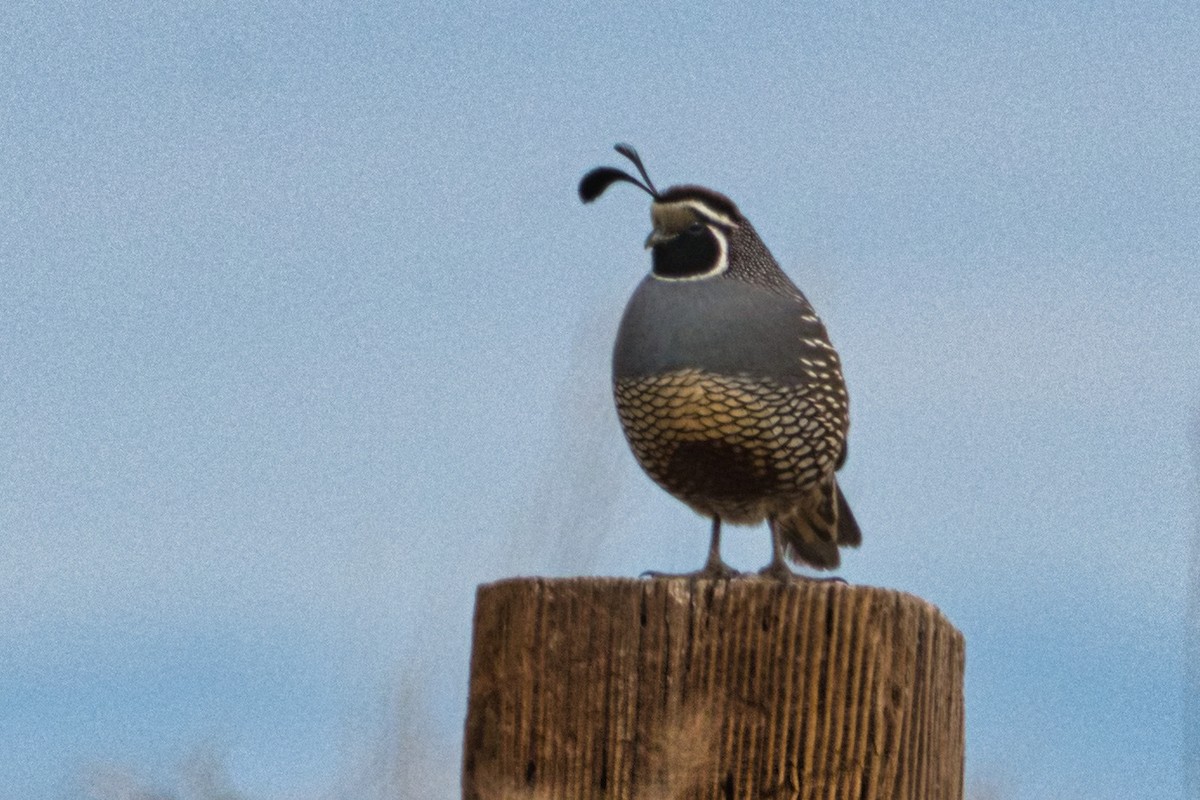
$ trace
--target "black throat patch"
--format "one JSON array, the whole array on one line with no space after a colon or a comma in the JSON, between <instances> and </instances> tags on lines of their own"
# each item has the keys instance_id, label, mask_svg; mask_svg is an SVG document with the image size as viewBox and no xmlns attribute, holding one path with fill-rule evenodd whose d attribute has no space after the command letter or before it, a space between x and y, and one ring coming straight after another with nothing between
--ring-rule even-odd
<instances>
[{"instance_id":1,"label":"black throat patch","mask_svg":"<svg viewBox=\"0 0 1200 800\"><path fill-rule=\"evenodd\" d=\"M678 279L696 277L713 271L722 255L721 246L716 236L707 225L699 224L681 233L669 241L656 245L652 252L652 272L659 277Z\"/></svg>"}]
</instances>

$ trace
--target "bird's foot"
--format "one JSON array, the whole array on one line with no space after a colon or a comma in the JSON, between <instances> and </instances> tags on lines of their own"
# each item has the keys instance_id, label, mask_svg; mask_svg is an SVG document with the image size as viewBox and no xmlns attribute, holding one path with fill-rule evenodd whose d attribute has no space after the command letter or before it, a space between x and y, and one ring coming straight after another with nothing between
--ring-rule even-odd
<instances>
[{"instance_id":1,"label":"bird's foot","mask_svg":"<svg viewBox=\"0 0 1200 800\"><path fill-rule=\"evenodd\" d=\"M784 583L803 582L825 582L846 584L845 580L836 576L818 578L794 572L787 564L781 561L774 561L756 573L759 577Z\"/></svg>"},{"instance_id":2,"label":"bird's foot","mask_svg":"<svg viewBox=\"0 0 1200 800\"><path fill-rule=\"evenodd\" d=\"M758 576L763 578L770 579L786 583L803 580L804 576L798 574L792 571L786 564L781 561L773 561L768 565L757 572Z\"/></svg>"},{"instance_id":3,"label":"bird's foot","mask_svg":"<svg viewBox=\"0 0 1200 800\"><path fill-rule=\"evenodd\" d=\"M734 569L721 561L717 564L709 563L699 570L683 573L668 573L649 570L641 573L641 578L662 579L713 580L730 580L742 577L747 574Z\"/></svg>"}]
</instances>

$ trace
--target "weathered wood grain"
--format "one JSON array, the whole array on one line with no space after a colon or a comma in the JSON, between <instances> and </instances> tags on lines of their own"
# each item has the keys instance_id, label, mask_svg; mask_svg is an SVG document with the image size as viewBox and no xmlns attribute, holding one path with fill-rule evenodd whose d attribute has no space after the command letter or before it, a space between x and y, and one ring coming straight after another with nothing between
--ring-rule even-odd
<instances>
[{"instance_id":1,"label":"weathered wood grain","mask_svg":"<svg viewBox=\"0 0 1200 800\"><path fill-rule=\"evenodd\" d=\"M658 800L756 798L826 800L961 800L963 790L964 718L962 691L965 642L935 607L913 596L882 589L824 582L580 579L513 579L478 588L464 752L463 795L466 800Z\"/></svg>"}]
</instances>

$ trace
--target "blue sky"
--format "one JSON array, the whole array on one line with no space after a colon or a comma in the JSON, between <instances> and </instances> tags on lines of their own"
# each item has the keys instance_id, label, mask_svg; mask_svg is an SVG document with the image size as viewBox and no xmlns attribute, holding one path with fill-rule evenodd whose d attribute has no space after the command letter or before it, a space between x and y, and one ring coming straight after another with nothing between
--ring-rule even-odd
<instances>
[{"instance_id":1,"label":"blue sky","mask_svg":"<svg viewBox=\"0 0 1200 800\"><path fill-rule=\"evenodd\" d=\"M1181 4L881 4L469 5L191 4L15 4L0 17L0 665L0 797L116 798L161 788L186 796L195 764L211 757L220 783L251 799L395 796L455 797L474 585L513 574L622 575L699 566L708 526L640 475L620 436L608 392L609 349L625 299L646 269L647 199L630 186L585 209L573 192L584 170L615 161L614 141L635 143L657 184L700 182L731 195L823 316L844 359L852 404L851 456L842 481L864 531L864 547L844 559L847 580L908 590L938 604L968 637L968 780L982 797L1185 799L1186 749L1200 747L1200 689L1184 658L1199 651L1196 608L1200 418L1200 13ZM768 559L765 529L728 535L729 559L748 569Z\"/></svg>"}]
</instances>

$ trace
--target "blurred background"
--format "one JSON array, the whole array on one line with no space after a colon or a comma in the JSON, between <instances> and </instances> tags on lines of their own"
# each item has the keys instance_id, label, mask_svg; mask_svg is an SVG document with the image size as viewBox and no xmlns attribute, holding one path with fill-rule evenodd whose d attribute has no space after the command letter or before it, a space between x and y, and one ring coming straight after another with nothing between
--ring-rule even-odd
<instances>
[{"instance_id":1,"label":"blurred background","mask_svg":"<svg viewBox=\"0 0 1200 800\"><path fill-rule=\"evenodd\" d=\"M0 10L0 770L1 798L456 798L474 586L514 574L627 576L701 565L709 526L652 485L626 451L609 399L609 350L624 302L647 269L648 197L626 185L584 208L574 190L587 168L620 163L613 142L636 144L657 184L699 182L731 195L824 318L845 362L854 422L842 481L866 537L840 573L849 581L908 590L938 604L967 637L968 787L973 798L1193 798L1200 795L1200 555L1200 275L1200 10L1178 3L708 4L366 3L13 3ZM768 535L763 527L728 534L728 558L747 570L767 563Z\"/></svg>"}]
</instances>

